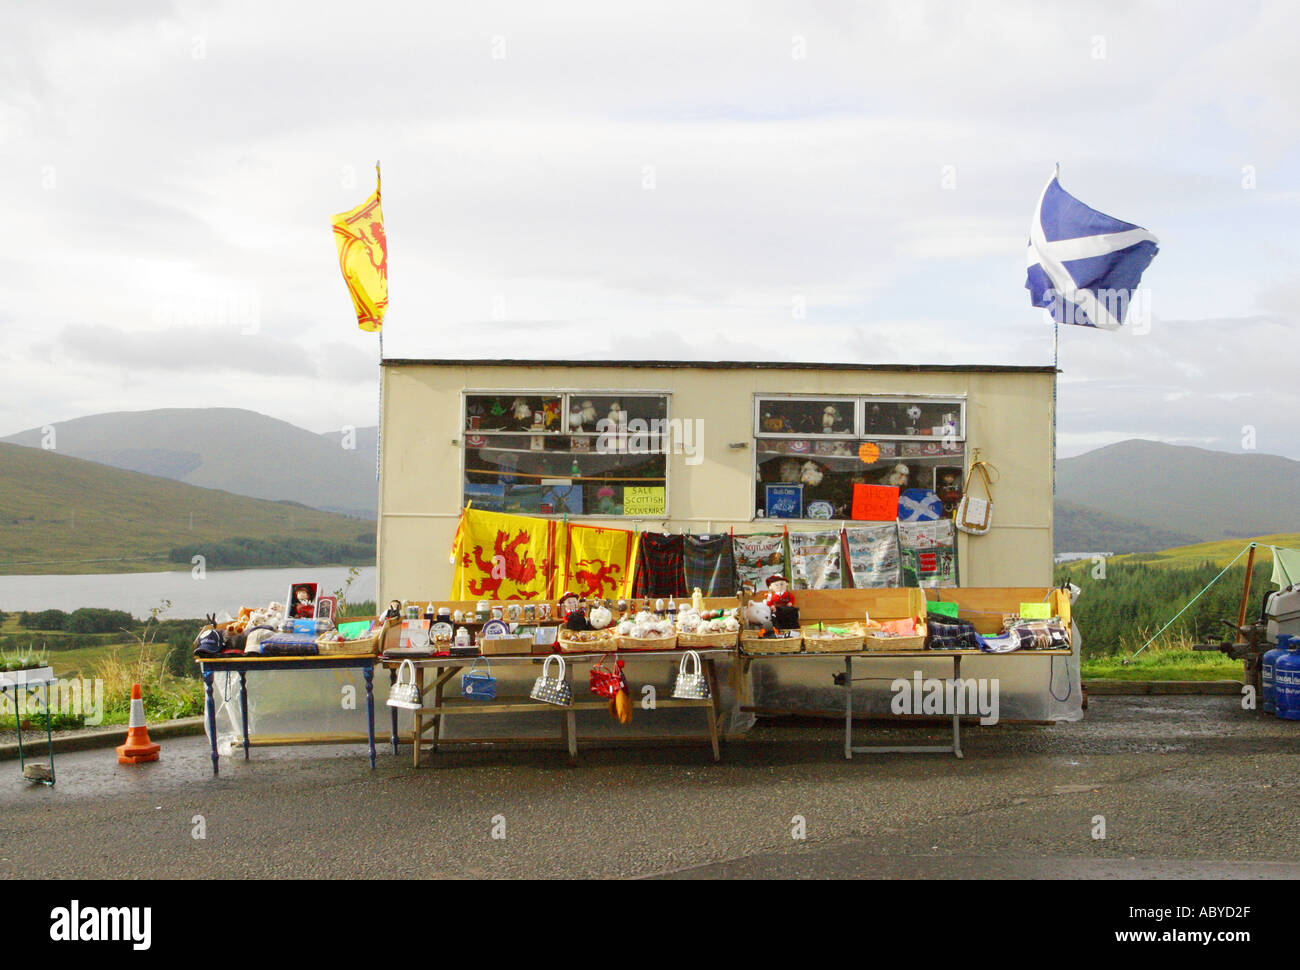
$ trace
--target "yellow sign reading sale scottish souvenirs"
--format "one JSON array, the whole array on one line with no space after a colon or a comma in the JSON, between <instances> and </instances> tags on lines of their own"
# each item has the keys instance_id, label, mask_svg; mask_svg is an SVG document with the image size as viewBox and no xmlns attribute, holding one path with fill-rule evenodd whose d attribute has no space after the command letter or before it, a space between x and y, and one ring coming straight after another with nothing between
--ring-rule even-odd
<instances>
[{"instance_id":1,"label":"yellow sign reading sale scottish souvenirs","mask_svg":"<svg viewBox=\"0 0 1300 970\"><path fill-rule=\"evenodd\" d=\"M665 488L661 486L629 486L624 488L623 499L623 514L634 516L660 516L666 514Z\"/></svg>"}]
</instances>

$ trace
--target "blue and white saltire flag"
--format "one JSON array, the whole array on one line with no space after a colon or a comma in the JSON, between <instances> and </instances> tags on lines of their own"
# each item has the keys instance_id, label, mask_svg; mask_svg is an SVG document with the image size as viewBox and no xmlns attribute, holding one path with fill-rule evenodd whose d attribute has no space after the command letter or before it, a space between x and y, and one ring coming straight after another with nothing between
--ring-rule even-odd
<instances>
[{"instance_id":1,"label":"blue and white saltire flag","mask_svg":"<svg viewBox=\"0 0 1300 970\"><path fill-rule=\"evenodd\" d=\"M1048 308L1056 322L1113 330L1122 327L1131 301L1143 273L1158 251L1158 239L1146 229L1114 218L1090 208L1063 190L1055 174L1042 192L1031 224L1026 285L1034 306Z\"/></svg>"}]
</instances>

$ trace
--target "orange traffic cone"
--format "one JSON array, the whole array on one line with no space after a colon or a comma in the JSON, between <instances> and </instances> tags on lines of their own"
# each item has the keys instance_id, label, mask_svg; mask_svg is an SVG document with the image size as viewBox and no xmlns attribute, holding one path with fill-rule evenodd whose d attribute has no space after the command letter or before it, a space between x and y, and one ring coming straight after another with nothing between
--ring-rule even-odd
<instances>
[{"instance_id":1,"label":"orange traffic cone","mask_svg":"<svg viewBox=\"0 0 1300 970\"><path fill-rule=\"evenodd\" d=\"M119 764L134 764L155 761L159 759L160 745L150 741L147 730L140 686L137 682L133 687L132 692L130 718L127 737L124 744L116 748Z\"/></svg>"}]
</instances>

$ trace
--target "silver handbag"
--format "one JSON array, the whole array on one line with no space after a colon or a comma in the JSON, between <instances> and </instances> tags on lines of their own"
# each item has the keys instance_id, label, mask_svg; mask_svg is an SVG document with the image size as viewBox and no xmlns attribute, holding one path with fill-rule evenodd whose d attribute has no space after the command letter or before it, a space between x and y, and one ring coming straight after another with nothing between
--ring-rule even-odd
<instances>
[{"instance_id":1,"label":"silver handbag","mask_svg":"<svg viewBox=\"0 0 1300 970\"><path fill-rule=\"evenodd\" d=\"M710 699L711 693L710 686L702 671L702 663L698 653L693 650L688 650L682 657L672 696L677 699L688 699L703 700ZM693 660L694 671L688 670L688 663Z\"/></svg>"},{"instance_id":2,"label":"silver handbag","mask_svg":"<svg viewBox=\"0 0 1300 970\"><path fill-rule=\"evenodd\" d=\"M545 660L542 673L535 681L530 693L532 699L558 706L570 706L572 702L572 691L567 679L564 659L557 654L550 654ZM558 675L554 677L549 676L551 661L558 661L559 666Z\"/></svg>"},{"instance_id":3,"label":"silver handbag","mask_svg":"<svg viewBox=\"0 0 1300 970\"><path fill-rule=\"evenodd\" d=\"M410 659L404 659L398 669L397 680L390 689L387 705L407 709L419 709L422 705L421 695L416 683L415 668ZM409 681L403 681L403 673L409 670Z\"/></svg>"}]
</instances>

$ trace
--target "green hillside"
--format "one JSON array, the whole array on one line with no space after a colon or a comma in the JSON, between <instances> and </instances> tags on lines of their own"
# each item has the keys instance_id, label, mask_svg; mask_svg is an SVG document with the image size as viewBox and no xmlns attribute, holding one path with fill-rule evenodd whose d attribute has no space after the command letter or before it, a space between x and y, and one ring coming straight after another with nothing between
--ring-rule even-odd
<instances>
[{"instance_id":1,"label":"green hillside","mask_svg":"<svg viewBox=\"0 0 1300 970\"><path fill-rule=\"evenodd\" d=\"M1165 548L1196 541L1197 535L1169 531L1070 502L1057 500L1054 510L1054 544L1056 552L1106 552L1123 553Z\"/></svg>"},{"instance_id":2,"label":"green hillside","mask_svg":"<svg viewBox=\"0 0 1300 970\"><path fill-rule=\"evenodd\" d=\"M1192 568L1208 563L1221 567L1232 561L1252 540L1260 546L1256 552L1256 563L1267 563L1271 565L1272 555L1267 546L1276 546L1300 549L1300 533L1278 533L1247 539L1232 539L1183 545L1165 549L1158 552L1139 553L1112 557L1111 563L1145 564L1158 567L1173 568Z\"/></svg>"},{"instance_id":3,"label":"green hillside","mask_svg":"<svg viewBox=\"0 0 1300 970\"><path fill-rule=\"evenodd\" d=\"M370 564L374 559L373 523L315 510L294 503L265 501L124 470L29 447L0 443L0 574L105 573L189 568L189 554L178 562L172 560L196 550L208 552L208 565L285 565ZM284 551L280 562L266 562L266 543L233 540L272 540L271 548ZM252 548L260 558L238 561L239 550Z\"/></svg>"}]
</instances>

